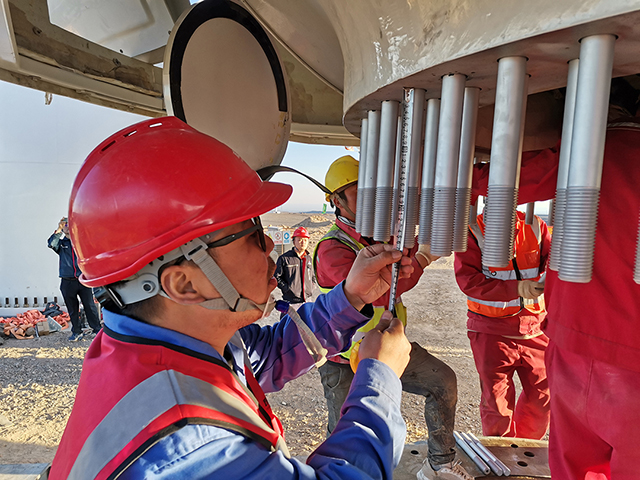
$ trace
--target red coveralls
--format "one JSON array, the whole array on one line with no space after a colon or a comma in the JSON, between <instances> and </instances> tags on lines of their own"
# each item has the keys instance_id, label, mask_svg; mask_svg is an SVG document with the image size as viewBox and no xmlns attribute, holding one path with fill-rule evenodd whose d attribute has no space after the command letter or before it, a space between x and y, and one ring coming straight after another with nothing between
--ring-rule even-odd
<instances>
[{"instance_id":1,"label":"red coveralls","mask_svg":"<svg viewBox=\"0 0 640 480\"><path fill-rule=\"evenodd\" d=\"M356 253L349 247L336 240L319 243L317 253L317 263L316 276L318 283L321 287L333 287L345 280L356 258ZM401 295L415 286L423 273L423 269L415 258L416 246L409 251L414 270L410 277L398 280L397 294ZM358 242L366 246L371 244L351 227L336 218L336 223L341 229ZM371 304L374 306L388 307L389 301L389 291Z\"/></svg>"},{"instance_id":2,"label":"red coveralls","mask_svg":"<svg viewBox=\"0 0 640 480\"><path fill-rule=\"evenodd\" d=\"M551 394L551 417L549 462L553 479L637 479L640 462L640 437L636 431L640 421L640 286L632 280L639 226L640 198L640 118L629 121L611 124L607 132L595 244L592 281L585 284L560 281L556 272L548 270L545 293L548 315L544 327L551 340L546 357ZM555 195L558 155L555 150L545 150L536 155L530 155L532 170L523 163L521 181L532 195L522 200L526 202L551 198ZM476 195L486 191L486 182L478 182ZM546 169L545 175L535 176Z\"/></svg>"},{"instance_id":3,"label":"red coveralls","mask_svg":"<svg viewBox=\"0 0 640 480\"><path fill-rule=\"evenodd\" d=\"M550 248L550 237L546 224L538 219L540 227L540 245L531 227L525 225L523 212L518 212L514 243L518 268L517 275L513 267L501 269L510 279L492 278L492 274L501 272L483 272L481 257L482 253L476 237L470 235L467 252L456 253L454 265L457 282L463 292L469 297L469 306L467 328L476 366L479 374L482 394L480 409L484 436L511 436L539 439L545 435L549 424L549 392L544 364L544 353L549 339L541 332L540 325L545 316L542 306L524 308L517 289L518 276L523 279L535 279L544 271ZM516 404L516 391L513 376L516 371L524 388ZM495 302L497 306L488 306L476 303L473 298L485 302Z\"/></svg>"}]
</instances>

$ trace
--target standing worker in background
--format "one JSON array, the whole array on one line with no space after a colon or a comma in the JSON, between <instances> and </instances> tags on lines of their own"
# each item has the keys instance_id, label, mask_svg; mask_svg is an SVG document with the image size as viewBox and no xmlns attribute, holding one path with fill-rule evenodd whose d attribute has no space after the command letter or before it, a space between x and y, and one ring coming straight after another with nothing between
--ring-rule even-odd
<instances>
[{"instance_id":1,"label":"standing worker in background","mask_svg":"<svg viewBox=\"0 0 640 480\"><path fill-rule=\"evenodd\" d=\"M79 312L78 296L82 302L88 322L93 334L97 334L101 328L100 322L92 290L79 282L78 278L82 273L78 265L77 256L72 245L69 235L68 221L65 216L60 220L57 230L48 238L48 246L59 255L59 275L61 279L60 289L65 302L72 325L72 334L68 340L72 342L76 342L84 337Z\"/></svg>"},{"instance_id":2,"label":"standing worker in background","mask_svg":"<svg viewBox=\"0 0 640 480\"><path fill-rule=\"evenodd\" d=\"M290 304L301 304L312 300L315 281L312 266L311 256L307 249L310 237L306 228L302 227L298 227L293 234L293 248L279 257L276 264L275 278L282 293L282 298Z\"/></svg>"},{"instance_id":3,"label":"standing worker in background","mask_svg":"<svg viewBox=\"0 0 640 480\"><path fill-rule=\"evenodd\" d=\"M454 269L458 286L467 297L468 313L467 329L481 386L480 411L484 435L541 439L549 427L549 390L544 362L545 350L549 341L540 328L546 314L543 299L544 284L538 281L545 268L550 249L551 238L545 222L535 215L531 225L525 224L525 213L518 211L514 235L514 256L509 266L502 268L482 267L482 250L484 246L484 228L483 215L478 215L477 222L470 227L471 234L466 252L455 253ZM513 376L517 371L523 390L516 403L516 389Z\"/></svg>"},{"instance_id":4,"label":"standing worker in background","mask_svg":"<svg viewBox=\"0 0 640 480\"><path fill-rule=\"evenodd\" d=\"M400 377L408 361L410 346L397 319L388 318L364 338L361 349L363 359L337 430L311 454L305 462L290 457L281 425L263 393L280 390L287 382L309 371L315 363L294 322L287 319L262 328L254 323L270 310L270 294L276 287L274 261L269 257L274 243L264 235L259 216L285 202L293 191L289 185L261 181L258 175L227 146L172 117L145 120L110 136L89 155L75 180L69 204L72 235L84 270L83 281L100 289L98 297L104 307L105 326L87 351L73 409L49 473L49 480L133 479L257 479L336 480L392 478L403 450L406 427L400 413ZM330 293L300 307L299 315L332 356L347 349L353 332L372 317L370 302L389 289L389 265L400 261L401 278L412 274L410 260L389 246L377 245L360 253L347 279ZM181 175L167 175L179 168Z\"/></svg>"},{"instance_id":5,"label":"standing worker in background","mask_svg":"<svg viewBox=\"0 0 640 480\"><path fill-rule=\"evenodd\" d=\"M455 372L443 362L430 354L416 342L412 342L411 359L401 379L404 391L425 396L425 418L429 434L428 443L429 453L423 469L428 478L468 480L472 478L455 459L455 440L453 434L457 396L457 388ZM355 231L355 222L357 198L358 161L350 156L343 156L333 162L326 174L325 185L332 193L326 197L336 208L336 222L316 246L313 262L320 291L329 291L344 281L360 250L378 243L369 238L363 237ZM319 368L328 410L328 433L332 432L340 418L341 410L354 376L350 363L351 349L341 356L333 357ZM415 270L411 276L398 282L398 296L416 286L425 268L438 257L431 256L427 245L416 246L408 252ZM375 314L372 320L358 332L360 336L375 326L389 303L388 292L373 302ZM406 323L406 309L399 298L395 308L399 319Z\"/></svg>"}]
</instances>

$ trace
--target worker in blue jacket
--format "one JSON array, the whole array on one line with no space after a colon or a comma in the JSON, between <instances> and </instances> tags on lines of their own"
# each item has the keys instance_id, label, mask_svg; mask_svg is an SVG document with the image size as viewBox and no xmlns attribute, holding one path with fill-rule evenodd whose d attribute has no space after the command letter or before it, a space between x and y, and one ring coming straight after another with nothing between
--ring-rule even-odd
<instances>
[{"instance_id":1,"label":"worker in blue jacket","mask_svg":"<svg viewBox=\"0 0 640 480\"><path fill-rule=\"evenodd\" d=\"M332 435L304 461L290 457L281 426L265 396L323 361L311 355L316 340L330 357L348 349L353 332L369 321L373 311L369 303L389 289L391 263L400 262L400 277L408 277L413 269L409 258L385 244L362 249L347 279L327 294L299 308L300 318L313 333L303 337L289 315L274 325L260 327L254 323L269 311L275 265L269 255L274 243L264 235L259 216L286 202L292 192L289 185L261 181L258 175L227 146L172 117L147 120L114 134L91 153L78 174L71 193L69 218L84 283L97 289L97 296L105 308L105 326L86 353L75 403L50 472L49 479L279 479L390 479L401 457L406 431L400 411L401 385L399 378L408 363L410 347L401 323L387 312L380 323L364 337L359 352L360 362L340 420Z\"/></svg>"},{"instance_id":2,"label":"worker in blue jacket","mask_svg":"<svg viewBox=\"0 0 640 480\"><path fill-rule=\"evenodd\" d=\"M69 234L68 219L64 216L60 221L56 230L48 239L48 246L59 255L59 275L61 279L60 289L65 302L72 325L72 333L68 341L76 342L83 338L82 324L80 318L78 296L82 302L89 326L92 328L92 333L97 334L101 328L100 322L92 291L91 289L81 284L78 279L81 273L77 260L77 256L72 245Z\"/></svg>"}]
</instances>

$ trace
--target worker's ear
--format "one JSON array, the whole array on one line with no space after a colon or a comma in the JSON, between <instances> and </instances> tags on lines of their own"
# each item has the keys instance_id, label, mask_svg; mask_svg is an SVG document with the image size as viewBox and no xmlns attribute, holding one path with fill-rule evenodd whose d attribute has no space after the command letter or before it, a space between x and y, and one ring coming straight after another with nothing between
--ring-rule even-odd
<instances>
[{"instance_id":1,"label":"worker's ear","mask_svg":"<svg viewBox=\"0 0 640 480\"><path fill-rule=\"evenodd\" d=\"M183 262L182 264L174 265L165 268L161 275L161 285L166 294L176 303L188 305L201 303L207 299L202 293L203 288L202 281L202 277L206 278L200 269L196 266L189 262Z\"/></svg>"}]
</instances>

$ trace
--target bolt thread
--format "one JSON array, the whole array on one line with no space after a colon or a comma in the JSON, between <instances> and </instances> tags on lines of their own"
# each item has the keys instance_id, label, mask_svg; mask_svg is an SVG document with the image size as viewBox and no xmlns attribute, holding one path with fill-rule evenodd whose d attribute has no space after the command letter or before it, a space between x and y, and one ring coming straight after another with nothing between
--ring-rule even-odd
<instances>
[{"instance_id":1,"label":"bolt thread","mask_svg":"<svg viewBox=\"0 0 640 480\"><path fill-rule=\"evenodd\" d=\"M377 187L376 192L374 234L374 240L385 242L390 239L391 221L391 211L393 192L393 187Z\"/></svg>"},{"instance_id":2,"label":"bolt thread","mask_svg":"<svg viewBox=\"0 0 640 480\"><path fill-rule=\"evenodd\" d=\"M415 233L418 217L419 188L414 186L407 186L405 209L405 225L404 248L412 248L415 243Z\"/></svg>"},{"instance_id":3,"label":"bolt thread","mask_svg":"<svg viewBox=\"0 0 640 480\"><path fill-rule=\"evenodd\" d=\"M421 244L430 244L431 240L431 234L433 205L434 189L432 188L423 188L421 192L420 210L419 217L419 229L418 242Z\"/></svg>"},{"instance_id":4,"label":"bolt thread","mask_svg":"<svg viewBox=\"0 0 640 480\"><path fill-rule=\"evenodd\" d=\"M356 212L355 229L357 233L361 233L362 221L363 211L362 204L364 196L363 188L359 188L358 192L356 204Z\"/></svg>"},{"instance_id":5,"label":"bolt thread","mask_svg":"<svg viewBox=\"0 0 640 480\"><path fill-rule=\"evenodd\" d=\"M640 284L640 215L639 217L639 222L638 235L637 246L635 262L634 277L634 281L638 284Z\"/></svg>"},{"instance_id":6,"label":"bolt thread","mask_svg":"<svg viewBox=\"0 0 640 480\"><path fill-rule=\"evenodd\" d=\"M518 188L493 185L488 187L487 203L484 212L485 231L484 240L484 247L482 253L482 262L485 267L507 267L513 256L514 229L515 225L518 193Z\"/></svg>"},{"instance_id":7,"label":"bolt thread","mask_svg":"<svg viewBox=\"0 0 640 480\"><path fill-rule=\"evenodd\" d=\"M375 200L375 193L376 189L373 187L363 188L362 203L360 210L362 213L362 221L360 234L365 237L369 237L373 236Z\"/></svg>"},{"instance_id":8,"label":"bolt thread","mask_svg":"<svg viewBox=\"0 0 640 480\"><path fill-rule=\"evenodd\" d=\"M396 234L395 230L398 219L398 213L399 193L399 189L394 187L393 194L392 202L391 221L390 235L392 236Z\"/></svg>"},{"instance_id":9,"label":"bolt thread","mask_svg":"<svg viewBox=\"0 0 640 480\"><path fill-rule=\"evenodd\" d=\"M431 253L438 256L447 256L451 254L453 241L453 226L455 203L456 187L434 187L433 205L431 235Z\"/></svg>"},{"instance_id":10,"label":"bolt thread","mask_svg":"<svg viewBox=\"0 0 640 480\"><path fill-rule=\"evenodd\" d=\"M467 249L467 245L468 237L471 188L460 188L456 190L454 217L454 223L452 247L454 252L465 252Z\"/></svg>"},{"instance_id":11,"label":"bolt thread","mask_svg":"<svg viewBox=\"0 0 640 480\"><path fill-rule=\"evenodd\" d=\"M592 275L596 226L597 222L597 212L599 200L599 189L591 187L568 187L566 193L566 204L563 222L564 228L561 249L561 258L559 272L559 278L564 281L579 283L589 283Z\"/></svg>"},{"instance_id":12,"label":"bolt thread","mask_svg":"<svg viewBox=\"0 0 640 480\"><path fill-rule=\"evenodd\" d=\"M553 213L554 223L549 264L549 269L556 271L560 269L562 253L562 247L564 228L564 220L566 205L566 189L557 189Z\"/></svg>"}]
</instances>

